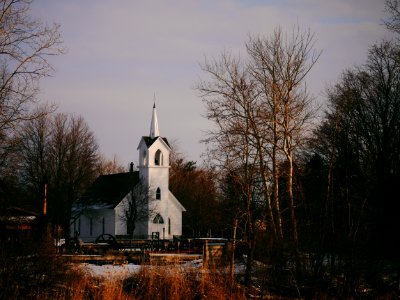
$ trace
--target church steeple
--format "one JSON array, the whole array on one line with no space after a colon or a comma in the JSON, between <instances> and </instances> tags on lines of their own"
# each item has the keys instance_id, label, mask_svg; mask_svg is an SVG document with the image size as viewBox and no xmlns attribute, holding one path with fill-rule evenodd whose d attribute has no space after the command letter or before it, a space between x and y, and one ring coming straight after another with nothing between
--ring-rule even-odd
<instances>
[{"instance_id":1,"label":"church steeple","mask_svg":"<svg viewBox=\"0 0 400 300\"><path fill-rule=\"evenodd\" d=\"M153 138L160 136L159 132L158 123L157 115L156 110L155 102L154 101L152 116L150 130L150 137Z\"/></svg>"}]
</instances>

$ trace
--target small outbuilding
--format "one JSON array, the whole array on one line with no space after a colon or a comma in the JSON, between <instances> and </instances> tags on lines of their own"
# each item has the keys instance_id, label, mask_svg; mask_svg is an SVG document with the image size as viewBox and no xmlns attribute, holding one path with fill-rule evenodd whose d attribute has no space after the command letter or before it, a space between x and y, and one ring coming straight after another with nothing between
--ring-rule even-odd
<instances>
[{"instance_id":1,"label":"small outbuilding","mask_svg":"<svg viewBox=\"0 0 400 300\"><path fill-rule=\"evenodd\" d=\"M40 223L39 220L39 214L31 211L16 207L11 207L0 211L0 239L4 242L19 242L33 239L36 233L38 232Z\"/></svg>"}]
</instances>

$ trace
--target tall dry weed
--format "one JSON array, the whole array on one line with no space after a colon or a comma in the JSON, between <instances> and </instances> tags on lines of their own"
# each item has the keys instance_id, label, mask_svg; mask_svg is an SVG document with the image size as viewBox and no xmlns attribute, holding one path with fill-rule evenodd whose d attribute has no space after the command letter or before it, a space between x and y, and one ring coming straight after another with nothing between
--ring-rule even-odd
<instances>
[{"instance_id":1,"label":"tall dry weed","mask_svg":"<svg viewBox=\"0 0 400 300\"><path fill-rule=\"evenodd\" d=\"M161 266L143 267L139 273L132 276L124 281L124 290L136 299L151 300L155 300L174 299L178 300L197 299L213 299L217 300L236 299L246 299L245 294L237 289L232 290L225 274L212 272L208 269L188 268L182 268L178 265L172 266Z\"/></svg>"},{"instance_id":2,"label":"tall dry weed","mask_svg":"<svg viewBox=\"0 0 400 300\"><path fill-rule=\"evenodd\" d=\"M65 278L65 282L56 289L41 292L36 299L45 300L110 300L135 300L135 298L124 291L121 280L117 280L113 277L107 278L102 278L90 276L78 270L75 270Z\"/></svg>"}]
</instances>

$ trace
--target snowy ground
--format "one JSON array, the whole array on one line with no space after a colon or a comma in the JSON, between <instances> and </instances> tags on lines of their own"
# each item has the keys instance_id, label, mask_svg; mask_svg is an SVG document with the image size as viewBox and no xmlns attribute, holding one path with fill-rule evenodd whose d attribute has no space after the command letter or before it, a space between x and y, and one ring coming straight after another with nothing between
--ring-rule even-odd
<instances>
[{"instance_id":1,"label":"snowy ground","mask_svg":"<svg viewBox=\"0 0 400 300\"><path fill-rule=\"evenodd\" d=\"M157 266L144 265L128 264L114 265L110 264L98 265L90 264L84 263L86 264L80 264L79 267L83 271L90 276L99 277L110 279L123 279L128 277L133 274L137 273L143 268L153 268ZM185 269L185 268L190 269L188 268L194 269L202 267L202 259L200 259L178 265L179 267ZM167 266L158 266L161 267L169 267Z\"/></svg>"},{"instance_id":2,"label":"snowy ground","mask_svg":"<svg viewBox=\"0 0 400 300\"><path fill-rule=\"evenodd\" d=\"M82 271L91 276L96 277L107 279L124 279L134 274L139 272L143 268L168 268L171 266L158 266L144 265L128 264L114 265L110 264L100 265L89 264L85 263L86 264L79 264L79 267ZM193 270L198 269L200 273L202 270L203 263L202 259L198 259L200 260L195 260L174 266L176 267L189 270ZM244 269L244 264L235 264L235 274L243 273Z\"/></svg>"},{"instance_id":3,"label":"snowy ground","mask_svg":"<svg viewBox=\"0 0 400 300\"><path fill-rule=\"evenodd\" d=\"M108 264L104 265L84 264L80 264L79 267L81 269L87 274L94 277L101 277L105 279L122 279L126 278L135 273L139 272L141 266L132 264L114 265Z\"/></svg>"}]
</instances>

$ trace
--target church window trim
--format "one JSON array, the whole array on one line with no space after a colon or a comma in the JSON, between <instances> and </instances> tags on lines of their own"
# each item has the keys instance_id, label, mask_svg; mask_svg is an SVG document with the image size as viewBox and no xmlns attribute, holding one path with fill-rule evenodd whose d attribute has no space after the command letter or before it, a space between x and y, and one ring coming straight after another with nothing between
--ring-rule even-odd
<instances>
[{"instance_id":1,"label":"church window trim","mask_svg":"<svg viewBox=\"0 0 400 300\"><path fill-rule=\"evenodd\" d=\"M154 217L153 222L155 224L164 224L164 221L161 215L159 214L158 214Z\"/></svg>"},{"instance_id":2,"label":"church window trim","mask_svg":"<svg viewBox=\"0 0 400 300\"><path fill-rule=\"evenodd\" d=\"M154 164L157 166L162 166L163 164L163 154L161 150L159 149L158 149L155 154L154 159Z\"/></svg>"}]
</instances>

